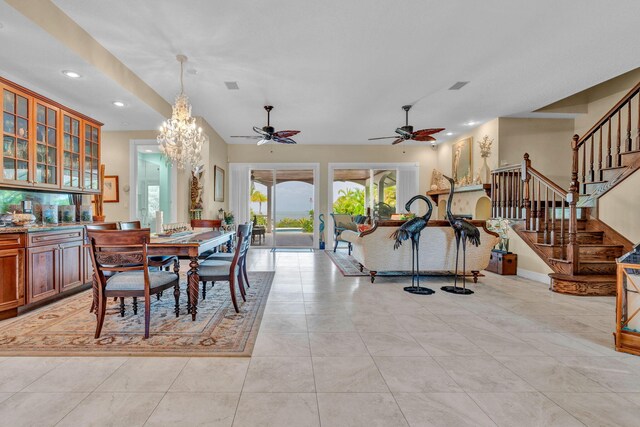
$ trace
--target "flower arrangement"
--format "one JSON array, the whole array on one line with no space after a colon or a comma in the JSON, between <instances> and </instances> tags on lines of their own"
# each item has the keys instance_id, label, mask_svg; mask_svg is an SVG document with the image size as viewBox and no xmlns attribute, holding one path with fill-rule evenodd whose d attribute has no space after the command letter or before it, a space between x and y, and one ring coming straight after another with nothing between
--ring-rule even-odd
<instances>
[{"instance_id":1,"label":"flower arrangement","mask_svg":"<svg viewBox=\"0 0 640 427\"><path fill-rule=\"evenodd\" d=\"M510 222L508 219L500 218L489 220L487 222L487 229L494 232L498 234L500 238L500 242L498 244L498 249L502 251L508 252L509 246L509 236Z\"/></svg>"},{"instance_id":2,"label":"flower arrangement","mask_svg":"<svg viewBox=\"0 0 640 427\"><path fill-rule=\"evenodd\" d=\"M491 152L491 148L494 140L490 139L488 135L485 135L481 141L477 141L480 147L480 153L482 158L486 158L490 156Z\"/></svg>"},{"instance_id":3,"label":"flower arrangement","mask_svg":"<svg viewBox=\"0 0 640 427\"><path fill-rule=\"evenodd\" d=\"M234 223L234 214L230 211L224 213L224 219L226 223L226 224L230 225Z\"/></svg>"}]
</instances>

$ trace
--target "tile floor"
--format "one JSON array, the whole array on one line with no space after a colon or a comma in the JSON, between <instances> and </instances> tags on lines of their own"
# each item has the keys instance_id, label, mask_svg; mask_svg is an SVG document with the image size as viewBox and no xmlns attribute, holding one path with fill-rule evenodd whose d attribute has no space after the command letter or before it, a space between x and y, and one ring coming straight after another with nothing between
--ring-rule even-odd
<instances>
[{"instance_id":1,"label":"tile floor","mask_svg":"<svg viewBox=\"0 0 640 427\"><path fill-rule=\"evenodd\" d=\"M380 278L372 285L367 277L343 277L324 253L273 253L263 250L251 250L249 257L251 270L276 270L276 275L252 358L0 358L0 424L15 426L177 426L405 426L640 426L640 358L617 353L612 348L614 309L613 298L581 298L552 294L544 285L516 277L500 277L489 273L474 287L474 296L449 295L438 290L448 278L429 278L425 284L439 291L432 296L416 296L401 291L408 278Z\"/></svg>"}]
</instances>

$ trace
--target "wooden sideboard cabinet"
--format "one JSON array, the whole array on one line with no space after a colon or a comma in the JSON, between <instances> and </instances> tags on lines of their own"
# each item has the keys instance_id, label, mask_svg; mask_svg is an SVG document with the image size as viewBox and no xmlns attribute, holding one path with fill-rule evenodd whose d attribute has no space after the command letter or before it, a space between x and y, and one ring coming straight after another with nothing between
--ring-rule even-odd
<instances>
[{"instance_id":1,"label":"wooden sideboard cabinet","mask_svg":"<svg viewBox=\"0 0 640 427\"><path fill-rule=\"evenodd\" d=\"M25 287L25 235L22 233L0 235L0 319L13 316L17 313L17 308L25 304L25 297L24 293Z\"/></svg>"},{"instance_id":2,"label":"wooden sideboard cabinet","mask_svg":"<svg viewBox=\"0 0 640 427\"><path fill-rule=\"evenodd\" d=\"M84 268L85 261L84 232L82 228L77 229L32 233L28 234L27 251L27 305L36 302L55 296L60 293L82 285L85 280Z\"/></svg>"},{"instance_id":3,"label":"wooden sideboard cabinet","mask_svg":"<svg viewBox=\"0 0 640 427\"><path fill-rule=\"evenodd\" d=\"M101 123L59 104L36 93L0 77L0 103L2 117L0 121L0 133L2 137L2 144L0 148L0 185L25 189L42 189L95 194L100 192L99 174L101 135Z\"/></svg>"}]
</instances>

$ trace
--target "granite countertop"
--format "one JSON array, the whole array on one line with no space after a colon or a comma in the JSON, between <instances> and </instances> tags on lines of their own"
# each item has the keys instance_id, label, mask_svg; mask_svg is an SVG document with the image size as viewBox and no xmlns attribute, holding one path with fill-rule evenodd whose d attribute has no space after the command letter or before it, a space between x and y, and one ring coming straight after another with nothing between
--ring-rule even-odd
<instances>
[{"instance_id":1,"label":"granite countertop","mask_svg":"<svg viewBox=\"0 0 640 427\"><path fill-rule=\"evenodd\" d=\"M17 233L32 233L50 231L54 231L63 229L76 228L81 228L90 223L80 222L82 223L52 224L37 224L26 226L18 226L0 227L0 234Z\"/></svg>"}]
</instances>

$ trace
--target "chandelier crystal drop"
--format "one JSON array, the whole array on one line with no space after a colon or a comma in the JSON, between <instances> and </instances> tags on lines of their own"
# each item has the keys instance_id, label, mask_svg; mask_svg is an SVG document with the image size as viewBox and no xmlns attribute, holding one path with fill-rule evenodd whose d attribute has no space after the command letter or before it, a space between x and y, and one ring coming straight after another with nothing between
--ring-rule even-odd
<instances>
[{"instance_id":1,"label":"chandelier crystal drop","mask_svg":"<svg viewBox=\"0 0 640 427\"><path fill-rule=\"evenodd\" d=\"M180 94L176 97L175 102L172 108L172 114L171 118L165 121L160 128L160 133L157 138L162 153L165 157L168 163L174 163L181 171L188 165L193 168L200 164L202 147L206 139L206 135L203 133L201 128L196 126L196 119L191 116L191 106L187 97L184 93L183 76L183 65L187 58L183 55L177 55L177 59L180 63L180 81L181 89Z\"/></svg>"}]
</instances>

